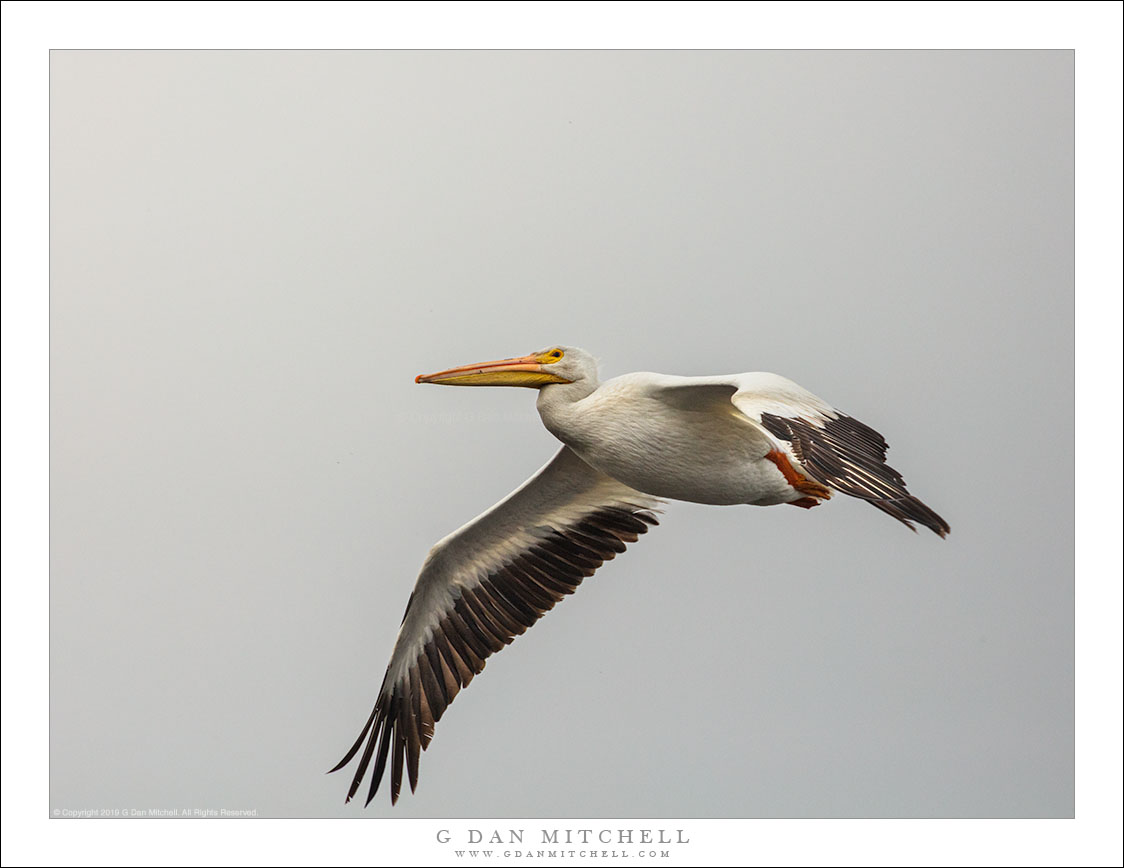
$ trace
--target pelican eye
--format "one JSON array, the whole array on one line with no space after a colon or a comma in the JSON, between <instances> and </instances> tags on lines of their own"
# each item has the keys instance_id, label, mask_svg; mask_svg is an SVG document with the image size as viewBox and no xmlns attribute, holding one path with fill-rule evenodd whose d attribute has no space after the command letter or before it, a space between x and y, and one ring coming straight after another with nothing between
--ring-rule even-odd
<instances>
[{"instance_id":1,"label":"pelican eye","mask_svg":"<svg viewBox=\"0 0 1124 868\"><path fill-rule=\"evenodd\" d=\"M561 359L564 355L562 351L558 349L555 349L548 353L548 358L554 361Z\"/></svg>"}]
</instances>

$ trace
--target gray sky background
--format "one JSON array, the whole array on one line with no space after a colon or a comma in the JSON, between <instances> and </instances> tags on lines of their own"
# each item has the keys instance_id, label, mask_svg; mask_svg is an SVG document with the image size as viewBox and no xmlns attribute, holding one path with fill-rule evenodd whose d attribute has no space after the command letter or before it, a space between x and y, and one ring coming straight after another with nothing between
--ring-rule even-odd
<instances>
[{"instance_id":1,"label":"gray sky background","mask_svg":"<svg viewBox=\"0 0 1124 868\"><path fill-rule=\"evenodd\" d=\"M1073 56L1071 52L60 53L51 54L51 808L255 807L263 816L838 817L1062 817L1074 814L1073 496L1073 431ZM417 571L430 544L507 494L556 451L525 390L419 388L416 373L538 349L554 342L579 345L601 357L604 378L636 369L695 375L768 369L788 376L883 433L912 490L953 525L949 540L913 534L867 505L840 497L816 511L671 504L661 527L602 570L488 666L450 708L422 760L419 790L391 809L384 789L369 809L343 804L347 773L327 776L370 712Z\"/></svg>"}]
</instances>

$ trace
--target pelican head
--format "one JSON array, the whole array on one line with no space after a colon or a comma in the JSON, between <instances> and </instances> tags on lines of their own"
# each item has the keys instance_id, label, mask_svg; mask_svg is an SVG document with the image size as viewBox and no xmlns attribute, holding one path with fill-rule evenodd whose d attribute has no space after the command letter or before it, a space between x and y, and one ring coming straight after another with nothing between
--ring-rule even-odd
<instances>
[{"instance_id":1,"label":"pelican head","mask_svg":"<svg viewBox=\"0 0 1124 868\"><path fill-rule=\"evenodd\" d=\"M593 357L581 349L564 346L554 346L526 356L466 365L416 377L414 382L466 386L517 386L537 388L552 384L568 384L590 379L596 382L597 364Z\"/></svg>"}]
</instances>

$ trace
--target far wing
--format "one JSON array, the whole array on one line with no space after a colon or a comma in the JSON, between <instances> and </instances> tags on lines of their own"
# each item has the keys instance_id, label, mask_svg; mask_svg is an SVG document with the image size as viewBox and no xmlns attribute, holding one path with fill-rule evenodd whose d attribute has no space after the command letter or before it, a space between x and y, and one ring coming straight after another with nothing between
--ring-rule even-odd
<instances>
[{"instance_id":1,"label":"far wing","mask_svg":"<svg viewBox=\"0 0 1124 868\"><path fill-rule=\"evenodd\" d=\"M886 463L887 443L880 433L859 421L842 413L790 380L769 373L752 373L730 378L739 388L730 399L738 409L784 444L807 476L838 491L864 500L912 528L915 521L943 537L950 531L949 525L931 509L907 491L902 475Z\"/></svg>"},{"instance_id":2,"label":"far wing","mask_svg":"<svg viewBox=\"0 0 1124 868\"><path fill-rule=\"evenodd\" d=\"M435 725L461 688L484 668L486 658L510 643L597 569L658 522L652 512L662 501L634 490L593 469L566 446L543 469L502 502L441 541L430 551L411 595L395 647L373 711L354 745L332 772L346 766L365 745L346 800L355 796L371 763L375 761L366 803L374 797L390 758L392 802L399 797L404 766L412 789L416 789L420 752L429 745Z\"/></svg>"}]
</instances>

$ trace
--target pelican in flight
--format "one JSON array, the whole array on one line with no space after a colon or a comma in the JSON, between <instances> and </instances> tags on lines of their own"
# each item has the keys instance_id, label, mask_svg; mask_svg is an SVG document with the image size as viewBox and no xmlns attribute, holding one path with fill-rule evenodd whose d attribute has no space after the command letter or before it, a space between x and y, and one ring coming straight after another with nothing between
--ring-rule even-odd
<instances>
[{"instance_id":1,"label":"pelican in flight","mask_svg":"<svg viewBox=\"0 0 1124 868\"><path fill-rule=\"evenodd\" d=\"M862 499L913 529L915 521L944 538L951 528L940 516L907 491L902 475L885 463L886 440L872 428L844 414L790 380L767 372L696 378L637 372L599 383L595 358L579 348L556 346L527 356L464 366L416 377L416 382L460 386L520 386L538 389L537 408L545 426L564 446L537 474L505 499L435 545L425 561L409 601L376 703L356 742L332 772L360 756L346 799L354 798L374 760L366 803L372 800L390 763L390 802L398 801L404 770L416 790L420 754L430 743L435 725L460 690L484 668L486 658L514 640L597 569L658 522L655 514L665 499L715 504L819 506L837 491Z\"/></svg>"}]
</instances>

